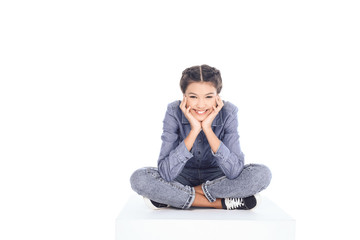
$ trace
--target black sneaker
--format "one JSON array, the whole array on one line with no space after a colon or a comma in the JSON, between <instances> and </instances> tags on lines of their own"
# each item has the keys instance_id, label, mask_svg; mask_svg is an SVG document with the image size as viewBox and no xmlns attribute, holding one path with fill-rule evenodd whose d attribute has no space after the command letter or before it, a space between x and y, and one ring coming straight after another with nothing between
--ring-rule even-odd
<instances>
[{"instance_id":1,"label":"black sneaker","mask_svg":"<svg viewBox=\"0 0 360 240\"><path fill-rule=\"evenodd\" d=\"M144 197L145 204L150 208L156 210L161 208L165 208L170 206L165 204L159 203Z\"/></svg>"},{"instance_id":2,"label":"black sneaker","mask_svg":"<svg viewBox=\"0 0 360 240\"><path fill-rule=\"evenodd\" d=\"M241 210L249 210L254 208L258 205L259 201L259 195L254 195L256 196L251 196L244 198L227 198L221 199L223 209L230 210L240 209Z\"/></svg>"}]
</instances>

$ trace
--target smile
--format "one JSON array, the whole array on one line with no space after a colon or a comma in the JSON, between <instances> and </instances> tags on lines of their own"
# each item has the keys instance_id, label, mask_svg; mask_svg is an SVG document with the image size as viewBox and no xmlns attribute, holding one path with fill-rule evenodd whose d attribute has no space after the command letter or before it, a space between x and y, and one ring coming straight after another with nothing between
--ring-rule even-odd
<instances>
[{"instance_id":1,"label":"smile","mask_svg":"<svg viewBox=\"0 0 360 240\"><path fill-rule=\"evenodd\" d=\"M199 111L193 110L199 115L204 115L208 110L203 111Z\"/></svg>"}]
</instances>

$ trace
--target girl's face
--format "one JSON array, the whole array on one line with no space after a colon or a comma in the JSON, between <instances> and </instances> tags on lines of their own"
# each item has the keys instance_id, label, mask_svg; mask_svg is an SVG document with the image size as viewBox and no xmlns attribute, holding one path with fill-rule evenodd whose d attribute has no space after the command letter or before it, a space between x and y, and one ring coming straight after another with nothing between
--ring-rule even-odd
<instances>
[{"instance_id":1,"label":"girl's face","mask_svg":"<svg viewBox=\"0 0 360 240\"><path fill-rule=\"evenodd\" d=\"M187 101L186 108L191 107L190 111L193 116L200 122L207 118L207 117L213 110L213 106L217 107L216 106L216 101L215 97L217 96L217 92L215 88L212 83L206 82L196 82L188 85L188 86L184 95L187 97Z\"/></svg>"}]
</instances>

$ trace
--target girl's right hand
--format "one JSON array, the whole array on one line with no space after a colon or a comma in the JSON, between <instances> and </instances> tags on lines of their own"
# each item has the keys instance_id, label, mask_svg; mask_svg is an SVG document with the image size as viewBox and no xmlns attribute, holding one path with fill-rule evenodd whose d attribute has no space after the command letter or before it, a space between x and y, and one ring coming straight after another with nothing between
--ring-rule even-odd
<instances>
[{"instance_id":1,"label":"girl's right hand","mask_svg":"<svg viewBox=\"0 0 360 240\"><path fill-rule=\"evenodd\" d=\"M191 107L190 105L187 109L186 106L187 98L184 96L182 101L179 107L180 107L185 116L188 120L191 126L191 129L200 132L201 130L201 122L194 118L194 117L190 112Z\"/></svg>"}]
</instances>

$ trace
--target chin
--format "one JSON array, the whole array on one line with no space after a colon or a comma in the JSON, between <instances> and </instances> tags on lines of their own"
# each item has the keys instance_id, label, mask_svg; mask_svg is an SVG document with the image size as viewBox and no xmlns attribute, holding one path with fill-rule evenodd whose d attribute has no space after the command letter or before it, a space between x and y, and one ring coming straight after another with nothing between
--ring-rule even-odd
<instances>
[{"instance_id":1,"label":"chin","mask_svg":"<svg viewBox=\"0 0 360 240\"><path fill-rule=\"evenodd\" d=\"M201 122L206 119L208 115L204 116L195 116L196 119Z\"/></svg>"}]
</instances>

